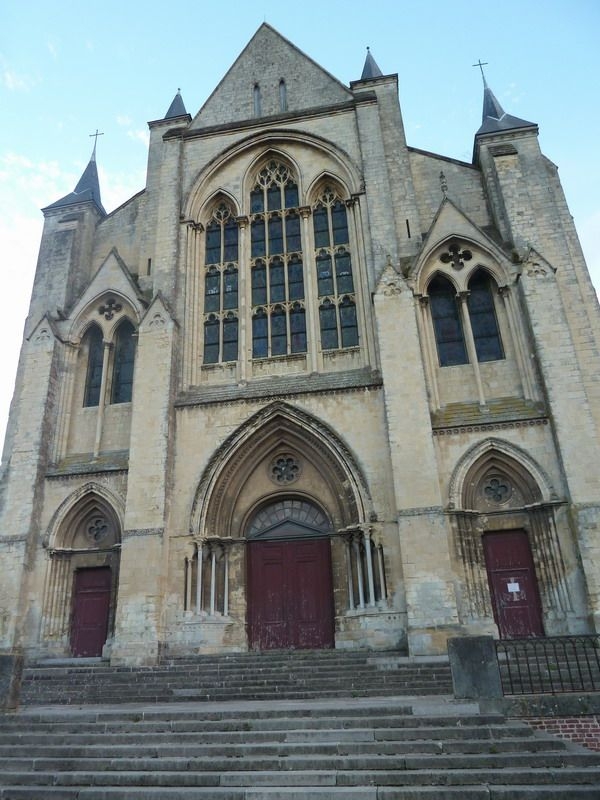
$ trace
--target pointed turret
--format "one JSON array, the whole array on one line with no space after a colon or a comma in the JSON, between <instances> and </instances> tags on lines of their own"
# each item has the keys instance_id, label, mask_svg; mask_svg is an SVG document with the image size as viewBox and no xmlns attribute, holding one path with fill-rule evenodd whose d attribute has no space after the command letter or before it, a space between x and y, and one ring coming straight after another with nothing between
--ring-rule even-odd
<instances>
[{"instance_id":1,"label":"pointed turret","mask_svg":"<svg viewBox=\"0 0 600 800\"><path fill-rule=\"evenodd\" d=\"M166 113L164 119L172 119L177 117L186 116L188 113L185 107L180 91L182 90L178 89L177 92Z\"/></svg>"},{"instance_id":2,"label":"pointed turret","mask_svg":"<svg viewBox=\"0 0 600 800\"><path fill-rule=\"evenodd\" d=\"M90 160L76 186L74 191L46 207L42 211L78 204L89 202L93 202L104 216L106 213L101 201L99 181L96 160L96 141L92 153Z\"/></svg>"},{"instance_id":3,"label":"pointed turret","mask_svg":"<svg viewBox=\"0 0 600 800\"><path fill-rule=\"evenodd\" d=\"M535 123L521 119L506 113L488 85L485 78L482 73L484 88L484 92L482 118L482 125L475 135L500 132L521 128L532 127L537 127Z\"/></svg>"},{"instance_id":4,"label":"pointed turret","mask_svg":"<svg viewBox=\"0 0 600 800\"><path fill-rule=\"evenodd\" d=\"M383 74L371 53L369 47L367 47L367 54L361 77L361 80L369 80L375 78L382 77Z\"/></svg>"}]
</instances>

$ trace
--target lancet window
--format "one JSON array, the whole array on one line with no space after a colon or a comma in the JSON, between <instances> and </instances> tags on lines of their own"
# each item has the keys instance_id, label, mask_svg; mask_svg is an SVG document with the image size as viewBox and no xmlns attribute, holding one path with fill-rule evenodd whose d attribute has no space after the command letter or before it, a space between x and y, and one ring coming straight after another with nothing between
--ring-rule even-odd
<instances>
[{"instance_id":1,"label":"lancet window","mask_svg":"<svg viewBox=\"0 0 600 800\"><path fill-rule=\"evenodd\" d=\"M237 360L239 328L238 311L238 225L228 204L221 203L214 209L211 220L206 228L205 239L205 281L204 304L204 363L209 364Z\"/></svg>"},{"instance_id":2,"label":"lancet window","mask_svg":"<svg viewBox=\"0 0 600 800\"><path fill-rule=\"evenodd\" d=\"M349 241L349 233L346 207L335 190L328 186L322 192L313 210L313 218L321 342L322 350L328 350L358 346L358 330L354 282Z\"/></svg>"},{"instance_id":3,"label":"lancet window","mask_svg":"<svg viewBox=\"0 0 600 800\"><path fill-rule=\"evenodd\" d=\"M98 325L94 324L87 331L83 343L87 350L87 366L83 405L87 407L98 406L102 404L103 385L107 404L131 403L132 397L134 364L135 360L135 328L129 320L125 319L118 326L112 342L105 342L102 331Z\"/></svg>"},{"instance_id":4,"label":"lancet window","mask_svg":"<svg viewBox=\"0 0 600 800\"><path fill-rule=\"evenodd\" d=\"M250 196L252 340L252 358L260 358L306 352L307 344L306 334L305 297L298 187L292 171L283 163L272 160L260 171Z\"/></svg>"},{"instance_id":5,"label":"lancet window","mask_svg":"<svg viewBox=\"0 0 600 800\"><path fill-rule=\"evenodd\" d=\"M459 296L451 281L439 274L432 280L428 287L431 314L440 367L464 364L469 362L467 339L472 336L472 347L479 362L504 359L504 354L495 309L493 290L495 285L489 275L483 270L477 270L469 281L467 292Z\"/></svg>"}]
</instances>

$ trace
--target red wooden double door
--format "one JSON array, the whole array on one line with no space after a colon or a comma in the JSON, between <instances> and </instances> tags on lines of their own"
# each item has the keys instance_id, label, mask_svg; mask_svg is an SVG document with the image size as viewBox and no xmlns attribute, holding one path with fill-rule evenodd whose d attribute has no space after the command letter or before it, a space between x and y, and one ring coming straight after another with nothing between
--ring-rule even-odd
<instances>
[{"instance_id":1,"label":"red wooden double door","mask_svg":"<svg viewBox=\"0 0 600 800\"><path fill-rule=\"evenodd\" d=\"M495 620L502 638L520 638L540 636L544 635L540 600L532 555L527 534L521 530L484 533L483 542L486 565Z\"/></svg>"},{"instance_id":2,"label":"red wooden double door","mask_svg":"<svg viewBox=\"0 0 600 800\"><path fill-rule=\"evenodd\" d=\"M334 629L330 543L328 538L267 541L256 541L248 543L248 619L250 646L254 649L284 649L331 648L334 643Z\"/></svg>"}]
</instances>

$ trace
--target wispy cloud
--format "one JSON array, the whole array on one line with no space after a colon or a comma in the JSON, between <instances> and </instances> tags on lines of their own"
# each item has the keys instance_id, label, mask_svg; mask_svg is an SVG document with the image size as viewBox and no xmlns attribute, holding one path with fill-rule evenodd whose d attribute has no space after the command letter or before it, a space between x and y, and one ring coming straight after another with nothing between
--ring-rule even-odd
<instances>
[{"instance_id":1,"label":"wispy cloud","mask_svg":"<svg viewBox=\"0 0 600 800\"><path fill-rule=\"evenodd\" d=\"M49 52L52 57L56 60L58 57L59 51L58 44L53 40L48 40L46 44Z\"/></svg>"},{"instance_id":2,"label":"wispy cloud","mask_svg":"<svg viewBox=\"0 0 600 800\"><path fill-rule=\"evenodd\" d=\"M19 74L13 70L6 66L2 66L1 71L1 80L4 87L10 91L16 92L23 91L29 91L34 86L35 82L30 76Z\"/></svg>"},{"instance_id":3,"label":"wispy cloud","mask_svg":"<svg viewBox=\"0 0 600 800\"><path fill-rule=\"evenodd\" d=\"M127 131L128 137L143 144L147 149L149 142L149 134L147 130L141 129L135 130L131 129Z\"/></svg>"}]
</instances>

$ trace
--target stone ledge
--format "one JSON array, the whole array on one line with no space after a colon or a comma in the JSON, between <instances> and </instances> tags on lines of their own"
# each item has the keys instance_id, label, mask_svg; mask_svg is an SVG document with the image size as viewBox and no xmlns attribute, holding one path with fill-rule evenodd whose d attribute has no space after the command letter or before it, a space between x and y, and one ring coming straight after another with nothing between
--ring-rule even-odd
<instances>
[{"instance_id":1,"label":"stone ledge","mask_svg":"<svg viewBox=\"0 0 600 800\"><path fill-rule=\"evenodd\" d=\"M271 401L279 397L286 397L292 395L318 393L336 391L350 391L358 389L373 388L378 389L384 384L380 373L364 367L364 369L322 374L301 374L260 378L244 384L198 387L180 394L175 404L178 408L192 406L266 399Z\"/></svg>"},{"instance_id":2,"label":"stone ledge","mask_svg":"<svg viewBox=\"0 0 600 800\"><path fill-rule=\"evenodd\" d=\"M93 453L81 453L68 456L58 463L49 466L45 476L49 478L105 472L126 471L129 465L129 450L124 450L101 453L94 459Z\"/></svg>"}]
</instances>

